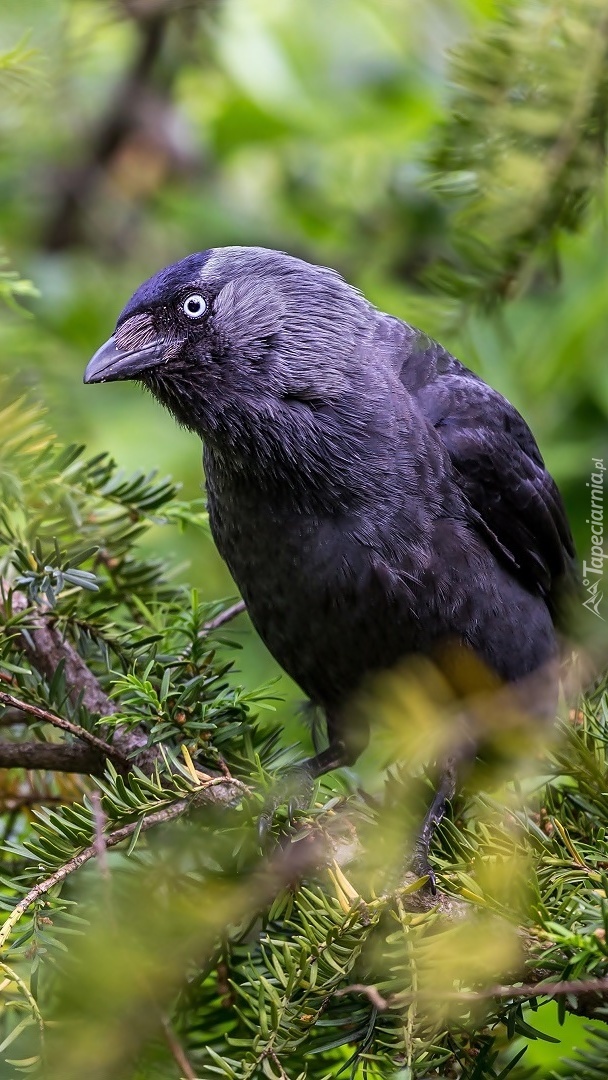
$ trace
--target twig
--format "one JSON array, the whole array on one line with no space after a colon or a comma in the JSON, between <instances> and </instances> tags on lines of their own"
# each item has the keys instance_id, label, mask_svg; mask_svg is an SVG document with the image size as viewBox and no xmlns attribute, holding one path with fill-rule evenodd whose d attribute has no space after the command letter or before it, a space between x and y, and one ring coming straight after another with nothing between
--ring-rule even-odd
<instances>
[{"instance_id":1,"label":"twig","mask_svg":"<svg viewBox=\"0 0 608 1080\"><path fill-rule=\"evenodd\" d=\"M383 1012L389 1007L390 1001L384 998L379 991L374 985L356 983L336 991L334 997L342 997L351 993L359 993L364 994L378 1011Z\"/></svg>"},{"instance_id":2,"label":"twig","mask_svg":"<svg viewBox=\"0 0 608 1080\"><path fill-rule=\"evenodd\" d=\"M91 746L95 748L101 754L124 766L127 764L125 756L117 749L96 736L84 728L50 711L24 701L11 694L0 690L0 703L17 709L21 712L35 717L73 735L75 737L87 742Z\"/></svg>"},{"instance_id":3,"label":"twig","mask_svg":"<svg viewBox=\"0 0 608 1080\"><path fill-rule=\"evenodd\" d=\"M102 806L99 792L95 791L89 795L92 808L95 831L95 838L94 843L101 873L106 880L109 878L109 870L107 856L107 849L105 832L106 818Z\"/></svg>"},{"instance_id":4,"label":"twig","mask_svg":"<svg viewBox=\"0 0 608 1080\"><path fill-rule=\"evenodd\" d=\"M278 1074L278 1080L290 1080L284 1069L276 1053L273 1049L270 1048L265 1051L265 1055L279 1071Z\"/></svg>"},{"instance_id":5,"label":"twig","mask_svg":"<svg viewBox=\"0 0 608 1080\"><path fill-rule=\"evenodd\" d=\"M41 793L34 793L22 796L6 794L0 796L0 813L9 812L15 812L35 806L44 805L48 805L65 804L66 800L64 796Z\"/></svg>"},{"instance_id":6,"label":"twig","mask_svg":"<svg viewBox=\"0 0 608 1080\"><path fill-rule=\"evenodd\" d=\"M161 1024L165 1038L171 1052L180 1070L180 1077L184 1077L188 1080L196 1080L196 1074L190 1063L182 1046L171 1026L169 1021L163 1017L161 1021Z\"/></svg>"},{"instance_id":7,"label":"twig","mask_svg":"<svg viewBox=\"0 0 608 1080\"><path fill-rule=\"evenodd\" d=\"M222 627L247 609L244 601L240 600L222 611L217 615L203 625L198 634L198 639L205 639L208 635ZM179 658L185 660L191 655L192 646L189 644Z\"/></svg>"},{"instance_id":8,"label":"twig","mask_svg":"<svg viewBox=\"0 0 608 1080\"><path fill-rule=\"evenodd\" d=\"M35 1020L39 1029L41 1046L44 1046L44 1020L37 1003L28 986L18 974L4 962L0 962L0 968L10 982L14 982L30 1007Z\"/></svg>"},{"instance_id":9,"label":"twig","mask_svg":"<svg viewBox=\"0 0 608 1080\"><path fill-rule=\"evenodd\" d=\"M608 992L608 977L600 978L550 982L541 982L529 984L515 985L494 985L482 991L460 992L449 993L446 997L463 1001L481 1000L491 998L531 998L541 996L583 995Z\"/></svg>"},{"instance_id":10,"label":"twig","mask_svg":"<svg viewBox=\"0 0 608 1080\"><path fill-rule=\"evenodd\" d=\"M177 800L164 808L119 828L104 836L104 850L119 844L130 836L138 829L143 832L157 825L174 819L182 815L190 808L210 799L210 789L229 786L229 782L223 777L213 777L191 793L188 797ZM0 949L4 946L14 927L24 912L42 896L91 859L99 855L99 846L96 841L60 867L49 877L35 886L19 901L2 926L0 933ZM233 781L230 786L243 789L244 785L237 781Z\"/></svg>"},{"instance_id":11,"label":"twig","mask_svg":"<svg viewBox=\"0 0 608 1080\"><path fill-rule=\"evenodd\" d=\"M496 998L524 998L591 995L608 992L608 977L601 978L551 982L547 981L517 985L503 985L497 984L478 991L451 991L438 995L436 990L399 993L384 999L375 985L356 983L336 991L334 997L342 997L350 993L364 994L379 1012L391 1007L398 1007L425 998L435 1001L475 1002Z\"/></svg>"},{"instance_id":12,"label":"twig","mask_svg":"<svg viewBox=\"0 0 608 1080\"><path fill-rule=\"evenodd\" d=\"M516 998L557 997L571 995L576 997L589 996L608 993L608 977L565 981L546 981L517 985L492 985L482 990L470 991L448 991L443 994L438 995L436 990L430 991L421 990L396 994L387 999L385 1007L398 1007L407 1005L416 1000L424 1000L471 1003L479 1002L495 998L507 999ZM371 997L370 991L377 992L375 987L353 986L348 989L367 993ZM595 1016L593 1012L583 1012L583 1015ZM336 997L343 993L338 991ZM574 1013L578 1010L568 1009Z\"/></svg>"},{"instance_id":13,"label":"twig","mask_svg":"<svg viewBox=\"0 0 608 1080\"><path fill-rule=\"evenodd\" d=\"M204 625L201 631L201 636L205 636L210 633L220 628L246 610L246 606L244 601L240 600L224 610Z\"/></svg>"},{"instance_id":14,"label":"twig","mask_svg":"<svg viewBox=\"0 0 608 1080\"><path fill-rule=\"evenodd\" d=\"M17 904L4 923L0 931L0 949L5 945L14 927L26 910L42 896L91 859L98 855L98 844L93 843L60 867L49 877L32 888ZM176 801L168 806L145 817L142 822L136 821L121 827L105 837L105 848L114 847L129 837L139 828L143 832L158 824L169 821L183 814L191 806L192 799L185 798Z\"/></svg>"}]
</instances>

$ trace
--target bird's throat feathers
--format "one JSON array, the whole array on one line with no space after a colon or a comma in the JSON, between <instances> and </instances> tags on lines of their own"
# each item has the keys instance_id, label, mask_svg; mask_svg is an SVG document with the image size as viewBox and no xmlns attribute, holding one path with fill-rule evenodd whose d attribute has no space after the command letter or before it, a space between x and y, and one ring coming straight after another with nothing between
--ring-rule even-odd
<instances>
[{"instance_id":1,"label":"bird's throat feathers","mask_svg":"<svg viewBox=\"0 0 608 1080\"><path fill-rule=\"evenodd\" d=\"M307 509L349 507L375 493L386 471L386 482L391 482L394 448L398 445L396 417L392 422L376 403L372 394L362 402L360 392L345 390L332 401L242 393L233 397L209 389L206 379L197 387L185 373L182 385L174 364L171 378L164 383L162 371L155 371L148 382L150 390L159 397L180 424L192 430L203 439L208 460L226 485L280 495Z\"/></svg>"}]
</instances>

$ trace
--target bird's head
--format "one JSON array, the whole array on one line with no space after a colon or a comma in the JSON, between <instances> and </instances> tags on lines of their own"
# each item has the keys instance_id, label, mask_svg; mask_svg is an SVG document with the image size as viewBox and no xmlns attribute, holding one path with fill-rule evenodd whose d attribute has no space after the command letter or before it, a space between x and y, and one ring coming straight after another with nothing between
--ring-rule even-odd
<instances>
[{"instance_id":1,"label":"bird's head","mask_svg":"<svg viewBox=\"0 0 608 1080\"><path fill-rule=\"evenodd\" d=\"M210 438L224 426L234 424L234 415L253 412L271 419L284 410L307 402L327 403L338 399L350 386L359 347L370 334L371 305L336 273L279 252L260 248L227 247L194 254L162 270L139 287L120 315L114 333L89 362L84 378L86 383L126 380L140 381L185 425Z\"/></svg>"}]
</instances>

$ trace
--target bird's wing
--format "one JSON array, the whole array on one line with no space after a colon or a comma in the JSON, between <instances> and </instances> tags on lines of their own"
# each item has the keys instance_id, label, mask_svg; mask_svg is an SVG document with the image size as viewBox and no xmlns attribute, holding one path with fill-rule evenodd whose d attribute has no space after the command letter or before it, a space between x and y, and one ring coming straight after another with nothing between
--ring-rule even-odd
<instances>
[{"instance_id":1,"label":"bird's wing","mask_svg":"<svg viewBox=\"0 0 608 1080\"><path fill-rule=\"evenodd\" d=\"M494 550L528 588L544 596L553 609L564 587L572 581L574 566L574 545L561 496L545 465L532 433L519 413L507 400L467 369L436 343L420 334L410 344L409 353L400 370L401 381L412 394L422 412L437 432L451 459L455 480L471 508L474 524Z\"/></svg>"}]
</instances>

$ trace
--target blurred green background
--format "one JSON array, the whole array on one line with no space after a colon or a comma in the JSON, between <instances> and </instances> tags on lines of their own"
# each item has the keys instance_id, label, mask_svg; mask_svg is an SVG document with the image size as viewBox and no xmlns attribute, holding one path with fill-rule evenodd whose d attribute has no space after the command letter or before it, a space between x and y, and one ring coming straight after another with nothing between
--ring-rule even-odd
<instances>
[{"instance_id":1,"label":"blurred green background","mask_svg":"<svg viewBox=\"0 0 608 1080\"><path fill-rule=\"evenodd\" d=\"M126 469L158 469L181 480L185 496L196 497L202 484L199 444L133 384L83 387L82 373L89 356L111 332L120 309L139 283L162 266L196 250L229 243L272 246L336 268L382 308L421 326L508 396L526 417L565 496L581 552L586 553L587 482L593 458L608 454L608 265L606 238L607 187L599 183L576 231L553 230L543 257L503 304L484 304L483 288L472 300L463 289L433 288L428 270L448 252L455 228L452 208L433 179L432 159L455 105L450 50L458 43L491 33L504 5L482 0L205 0L173 3L157 0L2 0L0 53L20 46L19 75L0 69L0 236L11 265L35 283L40 298L27 303L31 315L6 309L0 319L0 370L44 400L61 441L85 441L91 451L109 450ZM176 542L158 531L150 541L210 600L236 595L235 588L211 541L186 533ZM242 642L241 677L252 685L278 676L286 717L299 697L241 618L229 635ZM568 4L536 4L543 19L560 18ZM522 162L520 203L533 199Z\"/></svg>"}]
</instances>

